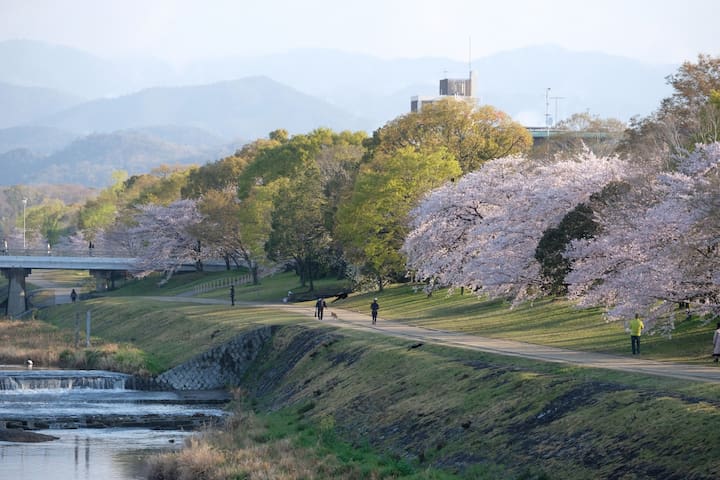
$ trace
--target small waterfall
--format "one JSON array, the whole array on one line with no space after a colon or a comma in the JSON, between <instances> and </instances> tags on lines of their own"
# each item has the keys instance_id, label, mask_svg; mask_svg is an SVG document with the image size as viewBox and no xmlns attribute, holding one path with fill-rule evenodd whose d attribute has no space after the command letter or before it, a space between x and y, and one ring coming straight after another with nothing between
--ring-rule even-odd
<instances>
[{"instance_id":1,"label":"small waterfall","mask_svg":"<svg viewBox=\"0 0 720 480\"><path fill-rule=\"evenodd\" d=\"M29 370L25 371L0 371L0 391L25 390L63 390L82 389L105 390L123 390L126 386L126 380L131 376L125 374L103 371L54 371Z\"/></svg>"}]
</instances>

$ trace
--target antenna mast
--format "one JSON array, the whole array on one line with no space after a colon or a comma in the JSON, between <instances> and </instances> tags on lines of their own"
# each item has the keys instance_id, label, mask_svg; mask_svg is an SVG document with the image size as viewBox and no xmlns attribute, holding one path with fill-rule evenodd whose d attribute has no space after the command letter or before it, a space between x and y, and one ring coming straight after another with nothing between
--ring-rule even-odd
<instances>
[{"instance_id":1,"label":"antenna mast","mask_svg":"<svg viewBox=\"0 0 720 480\"><path fill-rule=\"evenodd\" d=\"M468 55L469 78L471 78L472 74L472 56L471 51L472 47L471 42L471 36L469 36Z\"/></svg>"}]
</instances>

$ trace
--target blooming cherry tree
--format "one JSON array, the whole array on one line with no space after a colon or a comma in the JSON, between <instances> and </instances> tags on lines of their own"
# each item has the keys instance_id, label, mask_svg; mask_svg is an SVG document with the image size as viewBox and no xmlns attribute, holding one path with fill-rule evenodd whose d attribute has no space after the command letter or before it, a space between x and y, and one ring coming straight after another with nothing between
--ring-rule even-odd
<instances>
[{"instance_id":1,"label":"blooming cherry tree","mask_svg":"<svg viewBox=\"0 0 720 480\"><path fill-rule=\"evenodd\" d=\"M567 213L611 181L622 178L628 166L617 158L598 158L586 150L576 159L549 163L538 163L519 157L507 157L486 162L482 168L431 192L412 213L413 221L412 230L405 240L403 251L408 256L408 266L419 279L438 285L471 288L479 294L522 301L542 294L540 266L534 255L539 241L546 229L557 225Z\"/></svg>"},{"instance_id":2,"label":"blooming cherry tree","mask_svg":"<svg viewBox=\"0 0 720 480\"><path fill-rule=\"evenodd\" d=\"M130 229L130 234L140 240L141 247L137 266L141 276L154 271L164 271L168 276L185 264L192 263L199 265L212 252L204 252L200 241L193 233L193 228L201 222L202 217L194 200L179 200L167 206L152 204L138 206L139 212L136 216L137 226Z\"/></svg>"},{"instance_id":3,"label":"blooming cherry tree","mask_svg":"<svg viewBox=\"0 0 720 480\"><path fill-rule=\"evenodd\" d=\"M573 261L573 269L567 278L570 295L579 300L580 305L601 305L606 307L609 319L627 319L638 313L648 316L649 324L657 326L660 331L669 332L674 328L674 317L680 303L688 303L697 314L720 314L720 261L718 249L720 238L720 143L714 143L697 149L695 153L678 160L676 171L658 174L632 189L620 201L596 214L602 233L593 239L574 241L565 255Z\"/></svg>"}]
</instances>

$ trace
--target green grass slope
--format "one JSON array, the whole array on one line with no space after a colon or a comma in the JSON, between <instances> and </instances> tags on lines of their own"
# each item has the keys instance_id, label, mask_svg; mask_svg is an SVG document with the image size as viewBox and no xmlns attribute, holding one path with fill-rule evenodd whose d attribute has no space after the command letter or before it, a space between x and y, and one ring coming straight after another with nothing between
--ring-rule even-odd
<instances>
[{"instance_id":1,"label":"green grass slope","mask_svg":"<svg viewBox=\"0 0 720 480\"><path fill-rule=\"evenodd\" d=\"M156 371L166 369L259 324L283 325L240 388L245 398L237 407L241 417L253 409L266 430L248 438L240 435L246 425L239 421L191 448L219 453L210 468L228 474L217 478L256 478L259 467L242 467L237 462L242 452L257 452L263 446L277 455L314 458L320 472L336 478L615 479L711 479L720 477L720 443L713 440L720 427L720 386L716 385L546 363L430 345L412 348L413 342L370 333L322 327L311 318L266 307L193 304L179 297L169 302L133 296L116 295L42 311L42 318L62 330L73 329L75 313L91 310L96 340L126 343L144 351ZM510 310L503 302L486 302L466 294L424 296L408 286L397 286L379 294L354 295L330 304L332 308L346 308L369 313L370 300L377 295L381 305L380 322L387 318L419 325L585 350L628 354L629 340L621 325L605 323L599 311L578 311L566 302L544 301ZM649 335L643 341L644 355L663 360L708 362L710 328L697 319L679 322L673 339ZM288 290L301 291L292 275L279 275L258 286L237 287L238 301L280 302ZM181 293L191 284L217 280L222 274L178 278L161 287L151 281L132 285L135 293L158 296L168 292ZM286 472L273 478L322 478L322 473L297 475ZM227 300L226 287L207 292L205 297ZM323 471L327 455L341 465ZM371 462L364 454L381 456Z\"/></svg>"}]
</instances>

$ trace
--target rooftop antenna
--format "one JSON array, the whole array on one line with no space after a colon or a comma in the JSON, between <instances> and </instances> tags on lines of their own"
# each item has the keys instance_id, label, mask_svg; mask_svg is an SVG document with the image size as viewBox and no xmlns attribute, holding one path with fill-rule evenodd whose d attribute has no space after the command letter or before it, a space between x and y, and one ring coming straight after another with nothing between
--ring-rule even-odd
<instances>
[{"instance_id":1,"label":"rooftop antenna","mask_svg":"<svg viewBox=\"0 0 720 480\"><path fill-rule=\"evenodd\" d=\"M471 42L471 36L468 37L469 42L468 49L468 58L469 78L473 77L472 76L472 56L471 51L472 47Z\"/></svg>"}]
</instances>

